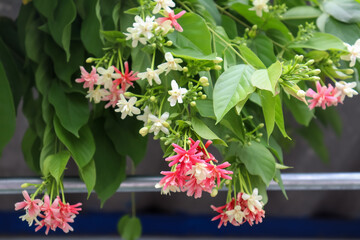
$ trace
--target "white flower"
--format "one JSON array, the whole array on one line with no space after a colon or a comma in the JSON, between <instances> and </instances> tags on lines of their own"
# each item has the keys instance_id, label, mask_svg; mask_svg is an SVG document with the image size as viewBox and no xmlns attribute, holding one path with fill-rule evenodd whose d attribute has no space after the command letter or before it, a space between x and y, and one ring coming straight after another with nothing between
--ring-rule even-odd
<instances>
[{"instance_id":1,"label":"white flower","mask_svg":"<svg viewBox=\"0 0 360 240\"><path fill-rule=\"evenodd\" d=\"M160 85L161 83L161 79L159 77L159 73L160 75L163 71L160 69L153 70L149 68L146 69L147 72L139 73L137 75L138 77L142 79L142 80L147 79L150 85L151 86L152 86L152 82L153 80L158 84Z\"/></svg>"},{"instance_id":2,"label":"white flower","mask_svg":"<svg viewBox=\"0 0 360 240\"><path fill-rule=\"evenodd\" d=\"M302 98L306 96L306 92L302 90L298 90L296 94L297 94L298 97Z\"/></svg>"},{"instance_id":3,"label":"white flower","mask_svg":"<svg viewBox=\"0 0 360 240\"><path fill-rule=\"evenodd\" d=\"M113 84L113 80L121 78L121 74L115 73L115 71L114 66L111 66L107 69L105 69L101 67L98 67L97 70L98 73L101 74L100 76L97 84L102 85L104 85L104 88L109 89L111 89Z\"/></svg>"},{"instance_id":4,"label":"white flower","mask_svg":"<svg viewBox=\"0 0 360 240\"><path fill-rule=\"evenodd\" d=\"M256 11L256 15L260 17L262 17L262 11L267 12L269 11L267 4L269 0L254 0L253 3L254 7L253 7L248 10L254 10Z\"/></svg>"},{"instance_id":5,"label":"white flower","mask_svg":"<svg viewBox=\"0 0 360 240\"><path fill-rule=\"evenodd\" d=\"M157 14L160 10L162 7L166 12L170 12L171 11L170 7L175 7L175 2L174 4L173 0L154 0L154 2L158 2L157 3L152 13L155 14Z\"/></svg>"},{"instance_id":6,"label":"white flower","mask_svg":"<svg viewBox=\"0 0 360 240\"><path fill-rule=\"evenodd\" d=\"M198 184L207 178L210 178L211 176L211 175L208 169L207 170L207 165L204 163L197 163L191 167L193 168L185 174L195 176L196 179Z\"/></svg>"},{"instance_id":7,"label":"white flower","mask_svg":"<svg viewBox=\"0 0 360 240\"><path fill-rule=\"evenodd\" d=\"M170 106L172 107L176 105L176 102L181 103L183 103L183 98L187 92L187 89L185 88L180 88L175 80L172 80L171 83L172 90L168 91L168 92L170 96L168 99L169 103L170 101Z\"/></svg>"},{"instance_id":8,"label":"white flower","mask_svg":"<svg viewBox=\"0 0 360 240\"><path fill-rule=\"evenodd\" d=\"M252 195L249 195L245 193L242 195L242 199L248 202L248 208L251 212L256 213L256 209L254 208L260 209L258 210L262 209L263 204L259 201L262 200L262 196L260 195L258 195L258 190L256 187L253 191Z\"/></svg>"},{"instance_id":9,"label":"white flower","mask_svg":"<svg viewBox=\"0 0 360 240\"><path fill-rule=\"evenodd\" d=\"M141 115L137 116L137 119L144 122L144 126L146 126L148 122L148 118L150 113L150 110L148 106L147 105L144 109L144 111L143 115Z\"/></svg>"},{"instance_id":10,"label":"white flower","mask_svg":"<svg viewBox=\"0 0 360 240\"><path fill-rule=\"evenodd\" d=\"M169 131L164 125L169 116L169 114L168 112L164 112L161 116L162 117L158 118L152 114L149 114L148 118L153 122L153 123L149 130L150 134L153 131L155 136L161 131L165 133L165 134L169 134Z\"/></svg>"},{"instance_id":11,"label":"white flower","mask_svg":"<svg viewBox=\"0 0 360 240\"><path fill-rule=\"evenodd\" d=\"M34 219L37 223L39 222L37 218L38 215L34 215L34 216L29 215L28 210L27 208L26 213L26 214L19 217L22 221L27 221L29 225L29 227L32 226Z\"/></svg>"},{"instance_id":12,"label":"white flower","mask_svg":"<svg viewBox=\"0 0 360 240\"><path fill-rule=\"evenodd\" d=\"M157 22L154 22L155 16L152 17L148 16L146 17L145 22L139 15L135 16L135 22L133 23L133 27L131 27L127 28L128 33L125 33L126 37L127 36L126 40L132 40L132 47L136 47L138 45L138 41L145 45L147 41L147 40L151 39L154 35L152 31L155 26L157 26Z\"/></svg>"},{"instance_id":13,"label":"white flower","mask_svg":"<svg viewBox=\"0 0 360 240\"><path fill-rule=\"evenodd\" d=\"M242 210L241 212L241 206L237 205L233 210L226 211L226 215L228 216L230 222L232 222L235 217L235 219L240 225L242 223L245 216L245 214Z\"/></svg>"},{"instance_id":14,"label":"white flower","mask_svg":"<svg viewBox=\"0 0 360 240\"><path fill-rule=\"evenodd\" d=\"M106 90L102 88L97 88L93 90L89 90L87 93L86 98L90 98L90 101L94 100L94 103L99 103L102 99L105 96L109 95L109 92Z\"/></svg>"},{"instance_id":15,"label":"white flower","mask_svg":"<svg viewBox=\"0 0 360 240\"><path fill-rule=\"evenodd\" d=\"M166 184L162 184L158 183L155 186L155 188L162 188L161 190L161 194L165 194L166 195L170 192L180 192L180 188L176 185L174 185L171 183L168 185L166 189L164 189L164 185Z\"/></svg>"},{"instance_id":16,"label":"white flower","mask_svg":"<svg viewBox=\"0 0 360 240\"><path fill-rule=\"evenodd\" d=\"M358 58L360 59L360 39L359 39L355 42L354 46L353 44L352 46L346 43L343 44L346 46L349 53L349 55L341 56L341 59L346 61L350 61L350 65L348 66L353 67L355 65L357 57Z\"/></svg>"},{"instance_id":17,"label":"white flower","mask_svg":"<svg viewBox=\"0 0 360 240\"><path fill-rule=\"evenodd\" d=\"M172 29L173 29L172 25L172 21L171 20L167 20L163 22L158 25L158 26L155 30L155 31L157 34L161 33L163 37L164 36Z\"/></svg>"},{"instance_id":18,"label":"white flower","mask_svg":"<svg viewBox=\"0 0 360 240\"><path fill-rule=\"evenodd\" d=\"M341 96L341 101L342 103L345 97L346 96L350 98L354 97L352 96L354 95L358 95L358 92L353 89L354 88L356 87L357 83L355 82L345 83L347 82L341 81L340 82L336 82L336 87L337 91L335 95L336 98L340 96Z\"/></svg>"},{"instance_id":19,"label":"white flower","mask_svg":"<svg viewBox=\"0 0 360 240\"><path fill-rule=\"evenodd\" d=\"M161 64L157 67L163 71L166 71L166 75L167 74L172 70L181 71L183 70L181 66L178 64L183 62L182 59L178 58L174 58L170 52L166 52L165 55L165 59L167 62Z\"/></svg>"},{"instance_id":20,"label":"white flower","mask_svg":"<svg viewBox=\"0 0 360 240\"><path fill-rule=\"evenodd\" d=\"M131 97L128 102L123 95L122 93L120 96L121 99L118 101L117 105L119 108L114 110L117 112L122 112L121 119L124 119L127 115L132 116L134 115L132 114L140 114L140 109L134 106L137 100L137 98L135 97Z\"/></svg>"},{"instance_id":21,"label":"white flower","mask_svg":"<svg viewBox=\"0 0 360 240\"><path fill-rule=\"evenodd\" d=\"M147 41L146 38L142 37L141 36L139 30L135 28L130 28L130 27L126 30L130 33L125 33L126 37L127 36L126 40L132 40L132 46L133 48L137 47L138 43L139 42L140 42L144 45L145 45Z\"/></svg>"}]
</instances>

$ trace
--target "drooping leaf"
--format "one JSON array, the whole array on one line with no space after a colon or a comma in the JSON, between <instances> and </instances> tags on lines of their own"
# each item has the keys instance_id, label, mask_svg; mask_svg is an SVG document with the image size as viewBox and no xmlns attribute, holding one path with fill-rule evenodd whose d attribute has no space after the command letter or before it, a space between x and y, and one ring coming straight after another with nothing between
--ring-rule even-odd
<instances>
[{"instance_id":1,"label":"drooping leaf","mask_svg":"<svg viewBox=\"0 0 360 240\"><path fill-rule=\"evenodd\" d=\"M56 153L57 149L56 149L59 143L56 134L51 122L51 125L49 124L46 125L44 133L42 137L43 138L41 151L40 153L39 166L41 171L43 172L44 166L44 162L47 157L51 155Z\"/></svg>"},{"instance_id":2,"label":"drooping leaf","mask_svg":"<svg viewBox=\"0 0 360 240\"><path fill-rule=\"evenodd\" d=\"M119 187L121 182L125 179L126 175L126 160L124 155L119 155L114 145L106 134L103 127L104 125L104 119L98 119L93 123L92 127L92 131L95 139L96 149L94 157L96 169L96 181L95 190L103 205L106 200L114 194Z\"/></svg>"},{"instance_id":3,"label":"drooping leaf","mask_svg":"<svg viewBox=\"0 0 360 240\"><path fill-rule=\"evenodd\" d=\"M247 65L240 64L235 66L231 67L222 73L215 84L213 96L216 101L214 101L214 110L217 122L221 121L224 115L239 102L245 99L249 94L253 92L255 88L251 85L251 76L255 70L253 68Z\"/></svg>"},{"instance_id":4,"label":"drooping leaf","mask_svg":"<svg viewBox=\"0 0 360 240\"><path fill-rule=\"evenodd\" d=\"M245 164L247 170L253 175L260 176L264 183L268 186L270 182L273 178L275 174L275 159L274 157L265 146L259 143L255 142L251 142L251 146L243 146L239 148L238 156L241 162Z\"/></svg>"},{"instance_id":5,"label":"drooping leaf","mask_svg":"<svg viewBox=\"0 0 360 240\"><path fill-rule=\"evenodd\" d=\"M315 18L321 15L322 13L320 10L311 6L299 6L292 8L287 11L282 15L282 19L285 20L304 19Z\"/></svg>"},{"instance_id":6,"label":"drooping leaf","mask_svg":"<svg viewBox=\"0 0 360 240\"><path fill-rule=\"evenodd\" d=\"M313 37L308 40L304 42L299 42L293 43L288 46L290 48L307 48L319 50L332 50L330 49L337 50L346 50L346 49L342 41L336 37L330 34L318 32L314 33Z\"/></svg>"},{"instance_id":7,"label":"drooping leaf","mask_svg":"<svg viewBox=\"0 0 360 240\"><path fill-rule=\"evenodd\" d=\"M282 104L281 99L279 95L276 95L275 98L275 122L281 133L282 133L283 137L287 138L291 139L290 138L287 134L285 128L284 118L282 108Z\"/></svg>"},{"instance_id":8,"label":"drooping leaf","mask_svg":"<svg viewBox=\"0 0 360 240\"><path fill-rule=\"evenodd\" d=\"M54 177L57 183L60 184L61 176L62 176L68 162L70 158L70 154L68 151L64 150L51 155L47 156L44 162L43 168L42 173L43 171L44 176L50 175Z\"/></svg>"},{"instance_id":9,"label":"drooping leaf","mask_svg":"<svg viewBox=\"0 0 360 240\"><path fill-rule=\"evenodd\" d=\"M118 232L120 236L122 236L124 232L125 228L125 227L127 223L130 218L130 216L126 214L127 215L123 215L118 222L117 227Z\"/></svg>"},{"instance_id":10,"label":"drooping leaf","mask_svg":"<svg viewBox=\"0 0 360 240\"><path fill-rule=\"evenodd\" d=\"M247 63L251 65L255 68L261 69L265 69L266 67L264 64L255 53L246 46L243 44L238 47L242 56L247 62Z\"/></svg>"},{"instance_id":11,"label":"drooping leaf","mask_svg":"<svg viewBox=\"0 0 360 240\"><path fill-rule=\"evenodd\" d=\"M73 134L77 137L79 137L79 132L80 128L86 124L88 120L90 113L88 105L86 98L82 95L77 93L66 94L63 87L55 81L53 81L49 94L49 102L54 106L56 114L61 124L65 129Z\"/></svg>"},{"instance_id":12,"label":"drooping leaf","mask_svg":"<svg viewBox=\"0 0 360 240\"><path fill-rule=\"evenodd\" d=\"M284 101L287 107L291 112L295 119L298 123L304 125L304 126L308 126L311 120L314 116L314 111L310 110L308 106L302 102L297 99L291 97L290 99L283 97Z\"/></svg>"},{"instance_id":13,"label":"drooping leaf","mask_svg":"<svg viewBox=\"0 0 360 240\"><path fill-rule=\"evenodd\" d=\"M89 197L93 189L94 189L97 177L95 163L93 159L88 163L88 164L81 168L79 168L79 174L81 178L84 182L88 191L88 197Z\"/></svg>"},{"instance_id":14,"label":"drooping leaf","mask_svg":"<svg viewBox=\"0 0 360 240\"><path fill-rule=\"evenodd\" d=\"M60 140L67 148L71 153L71 155L75 161L79 168L84 168L88 164L89 164L92 159L95 152L95 144L93 136L88 126L86 125L81 128L79 132L79 139L62 127L62 126L58 117L54 117L54 125L55 131L57 136Z\"/></svg>"},{"instance_id":15,"label":"drooping leaf","mask_svg":"<svg viewBox=\"0 0 360 240\"><path fill-rule=\"evenodd\" d=\"M44 16L49 19L53 19L54 16L54 12L58 4L58 0L54 0L50 1L46 0L33 0L34 5L37 10Z\"/></svg>"},{"instance_id":16,"label":"drooping leaf","mask_svg":"<svg viewBox=\"0 0 360 240\"><path fill-rule=\"evenodd\" d=\"M251 78L252 85L260 89L265 90L272 92L273 95L275 95L275 89L279 79L282 73L282 68L281 63L278 61L273 64L267 69L263 69L257 70L254 73Z\"/></svg>"},{"instance_id":17,"label":"drooping leaf","mask_svg":"<svg viewBox=\"0 0 360 240\"><path fill-rule=\"evenodd\" d=\"M2 152L2 151L5 146L10 140L15 132L15 128L16 116L14 103L12 94L9 82L5 72L5 69L0 61L0 127L1 131L0 138L0 157Z\"/></svg>"},{"instance_id":18,"label":"drooping leaf","mask_svg":"<svg viewBox=\"0 0 360 240\"><path fill-rule=\"evenodd\" d=\"M271 134L273 131L275 124L275 107L276 101L275 97L271 94L271 92L265 90L261 90L260 93L262 108L263 113L265 121L265 123L267 134L267 138L269 139Z\"/></svg>"},{"instance_id":19,"label":"drooping leaf","mask_svg":"<svg viewBox=\"0 0 360 240\"><path fill-rule=\"evenodd\" d=\"M226 146L228 145L214 133L204 122L199 119L195 117L192 117L191 119L191 123L194 130L198 135L204 139L206 139L213 140L215 144L216 143Z\"/></svg>"},{"instance_id":20,"label":"drooping leaf","mask_svg":"<svg viewBox=\"0 0 360 240\"><path fill-rule=\"evenodd\" d=\"M199 113L202 117L215 118L215 116L213 106L213 100L209 99L204 99L206 100L197 100L196 103L196 107L199 112Z\"/></svg>"},{"instance_id":21,"label":"drooping leaf","mask_svg":"<svg viewBox=\"0 0 360 240\"><path fill-rule=\"evenodd\" d=\"M360 35L360 26L355 23L351 24L347 23L343 23L334 19L335 18L329 17L328 17L325 23L324 28L324 32L331 34L339 38L343 41L349 44L353 45L359 37Z\"/></svg>"}]
</instances>

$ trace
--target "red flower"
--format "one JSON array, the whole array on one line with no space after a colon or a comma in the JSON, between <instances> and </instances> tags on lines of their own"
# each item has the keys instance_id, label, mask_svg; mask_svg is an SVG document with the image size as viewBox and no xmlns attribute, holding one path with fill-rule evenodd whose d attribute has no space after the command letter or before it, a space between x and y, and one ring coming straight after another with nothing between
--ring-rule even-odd
<instances>
[{"instance_id":1,"label":"red flower","mask_svg":"<svg viewBox=\"0 0 360 240\"><path fill-rule=\"evenodd\" d=\"M166 21L169 20L171 21L171 24L177 31L182 32L183 30L183 29L177 21L180 17L186 13L186 11L184 10L179 13L175 15L173 10L169 12L165 12L167 13L167 17L162 17L157 19L157 21L160 25L161 24Z\"/></svg>"},{"instance_id":2,"label":"red flower","mask_svg":"<svg viewBox=\"0 0 360 240\"><path fill-rule=\"evenodd\" d=\"M337 105L339 99L335 97L336 90L329 83L328 87L324 86L323 86L318 82L317 81L316 86L317 92L311 89L311 88L307 90L306 95L307 96L312 98L314 99L308 100L310 104L309 108L312 109L315 107L320 107L321 105L322 109L325 109L327 105L328 106Z\"/></svg>"},{"instance_id":3,"label":"red flower","mask_svg":"<svg viewBox=\"0 0 360 240\"><path fill-rule=\"evenodd\" d=\"M121 85L121 89L125 92L127 88L130 84L133 88L133 81L140 79L140 78L136 76L138 73L139 72L135 72L135 73L132 71L129 72L129 68L127 60L124 64L125 70L125 72L123 73L116 68L114 68L116 72L120 74L121 76L120 78L113 81L113 83L116 87L117 86Z\"/></svg>"}]
</instances>

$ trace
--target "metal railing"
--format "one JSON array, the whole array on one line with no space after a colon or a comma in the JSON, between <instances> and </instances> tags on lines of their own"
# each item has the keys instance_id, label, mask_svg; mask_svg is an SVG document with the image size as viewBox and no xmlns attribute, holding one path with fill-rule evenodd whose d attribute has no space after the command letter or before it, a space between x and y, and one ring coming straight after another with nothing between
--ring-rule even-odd
<instances>
[{"instance_id":1,"label":"metal railing","mask_svg":"<svg viewBox=\"0 0 360 240\"><path fill-rule=\"evenodd\" d=\"M353 173L288 173L282 174L283 183L286 190L360 190L360 172L355 172ZM129 176L121 185L116 192L152 192L161 191L153 186L160 181L161 177L159 176ZM0 194L18 194L21 190L21 184L26 183L32 183L36 184L41 183L41 179L37 178L20 178L12 179L6 178L8 179L0 179ZM84 183L77 179L64 179L64 186L67 193L86 193L87 191ZM272 181L269 186L268 190L281 190L276 182ZM27 189L31 192L32 188Z\"/></svg>"}]
</instances>

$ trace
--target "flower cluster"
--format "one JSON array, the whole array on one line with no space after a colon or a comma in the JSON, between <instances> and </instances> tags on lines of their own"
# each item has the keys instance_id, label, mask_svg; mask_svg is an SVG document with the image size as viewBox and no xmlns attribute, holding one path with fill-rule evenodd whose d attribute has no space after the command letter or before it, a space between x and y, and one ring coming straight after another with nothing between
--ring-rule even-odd
<instances>
[{"instance_id":1,"label":"flower cluster","mask_svg":"<svg viewBox=\"0 0 360 240\"><path fill-rule=\"evenodd\" d=\"M212 205L211 208L220 214L211 219L214 221L220 219L220 223L219 223L218 227L219 229L222 225L227 226L228 221L235 226L239 226L246 222L248 222L251 227L254 223L256 224L261 223L263 218L265 217L265 212L263 208L264 203L260 202L262 200L262 196L257 194L259 189L255 188L251 195L242 192L238 193L236 199L233 198L226 204L224 206L216 207Z\"/></svg>"},{"instance_id":2,"label":"flower cluster","mask_svg":"<svg viewBox=\"0 0 360 240\"><path fill-rule=\"evenodd\" d=\"M308 100L309 104L309 108L312 109L316 107L322 107L322 109L331 106L335 106L339 103L343 103L345 96L352 98L353 96L359 94L352 88L356 87L356 82L347 83L342 81L336 83L335 89L330 83L327 88L326 86L321 86L320 82L316 82L316 88L317 92L316 92L310 88L306 92L306 96L307 96L313 99Z\"/></svg>"},{"instance_id":3,"label":"flower cluster","mask_svg":"<svg viewBox=\"0 0 360 240\"><path fill-rule=\"evenodd\" d=\"M27 221L30 227L35 220L37 226L35 231L37 231L44 227L46 228L45 233L47 235L50 229L54 231L58 228L62 229L66 233L74 230L68 223L73 223L76 216L82 209L79 207L83 204L79 203L72 205L68 203L64 203L58 195L52 203L48 195L44 195L44 201L37 199L31 199L27 191L23 191L24 201L15 204L15 210L19 210L24 209L27 213L19 218L23 220L23 221ZM38 218L42 219L39 222Z\"/></svg>"},{"instance_id":4,"label":"flower cluster","mask_svg":"<svg viewBox=\"0 0 360 240\"><path fill-rule=\"evenodd\" d=\"M172 167L172 171L162 171L161 174L165 175L159 183L154 187L161 188L162 193L166 194L172 192L186 191L188 196L193 196L199 199L202 195L202 191L212 193L213 188L220 185L220 179L233 179L227 174L232 174L232 172L225 169L231 165L227 161L219 165L214 164L217 161L213 155L206 150L212 142L208 141L203 147L199 146L200 142L199 140L195 142L190 137L190 148L187 150L173 143L172 145L176 154L165 159L165 160L170 162L168 167Z\"/></svg>"}]
</instances>

